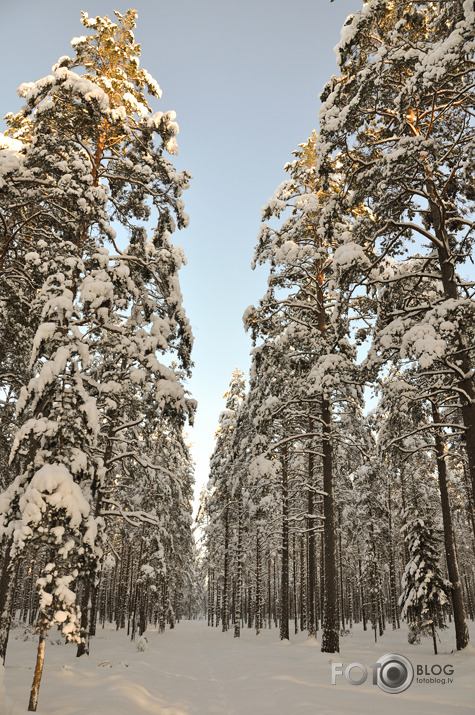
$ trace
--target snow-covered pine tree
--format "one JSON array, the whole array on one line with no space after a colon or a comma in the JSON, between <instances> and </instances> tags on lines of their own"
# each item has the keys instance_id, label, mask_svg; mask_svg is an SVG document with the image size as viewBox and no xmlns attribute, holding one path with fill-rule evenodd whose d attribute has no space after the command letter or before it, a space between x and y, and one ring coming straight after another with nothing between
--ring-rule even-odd
<instances>
[{"instance_id":1,"label":"snow-covered pine tree","mask_svg":"<svg viewBox=\"0 0 475 715\"><path fill-rule=\"evenodd\" d=\"M306 409L305 426L299 425L296 435L283 437L283 441L297 439L321 460L323 476L323 510L325 538L325 608L322 651L338 652L338 589L337 582L334 489L335 466L334 435L341 413L358 412L362 396L355 365L356 352L349 340L348 308L344 302L339 300L333 288L332 265L338 246L330 239L331 229L320 225L323 207L327 207L326 220L328 224L337 221L340 230L351 225L346 215L336 212L339 177L336 164L326 191L315 173L317 138L315 134L295 152L296 159L285 167L291 177L279 187L263 212L263 219L280 218L283 212L290 212L277 230L270 224L262 224L255 256L255 263L270 262L269 288L259 307L247 309L245 316L246 325L252 329L254 338L263 337L267 352L272 348L293 367L284 369L282 379L286 382L293 376L297 390L287 389L282 404L275 406L285 423L285 410L292 415L292 407L303 417ZM310 424L314 425L315 433L306 433ZM309 488L315 491L315 485L310 478Z\"/></svg>"},{"instance_id":2,"label":"snow-covered pine tree","mask_svg":"<svg viewBox=\"0 0 475 715\"><path fill-rule=\"evenodd\" d=\"M406 566L401 583L403 591L399 599L402 617L406 620L409 628L408 639L409 643L416 644L420 642L421 636L431 636L433 640L434 654L437 654L437 628L441 627L441 610L449 602L448 595L451 586L449 582L443 578L439 564L440 552L440 541L429 522L416 511L404 517L405 524L402 530L408 545L410 559Z\"/></svg>"},{"instance_id":3,"label":"snow-covered pine tree","mask_svg":"<svg viewBox=\"0 0 475 715\"><path fill-rule=\"evenodd\" d=\"M395 332L398 321L411 314L419 337L429 355L437 354L436 324L451 335L450 349L446 354L445 378L459 401L464 427L465 445L473 489L475 485L475 384L473 374L473 344L469 332L473 317L473 282L463 277L468 271L467 260L474 242L473 201L475 194L472 168L475 148L473 128L473 39L475 12L472 0L449 0L444 3L366 0L361 12L347 19L337 51L340 75L331 79L322 93L318 150L320 176L325 177L333 172L329 158L338 154L343 189L339 196L342 212L358 204L366 207L356 221L341 250L339 287L353 292L361 282L371 294L373 285L410 284L426 279L440 283L442 292L434 306L428 299L420 303L406 289L404 311L393 315ZM388 259L409 259L414 245L420 259L396 276L386 271ZM359 276L351 275L351 255L360 265ZM334 232L342 234L337 224Z\"/></svg>"},{"instance_id":4,"label":"snow-covered pine tree","mask_svg":"<svg viewBox=\"0 0 475 715\"><path fill-rule=\"evenodd\" d=\"M35 269L34 264L28 265L26 257L31 251L31 241L18 241L14 252L8 250L12 237L20 226L25 207L18 207L19 195L18 187L12 182L12 176L19 176L23 158L21 151L22 143L0 134L0 389L0 491L5 490L11 480L8 467L8 455L11 449L12 437L15 427L15 405L21 385L24 384L28 371L28 358L29 350L24 349L25 345L31 345L35 330L31 324L36 284L33 276ZM31 270L25 270L25 263Z\"/></svg>"},{"instance_id":5,"label":"snow-covered pine tree","mask_svg":"<svg viewBox=\"0 0 475 715\"><path fill-rule=\"evenodd\" d=\"M19 476L3 501L2 517L7 538L20 515L19 510L33 478L46 465L64 467L82 493L95 520L100 523L101 488L107 477L107 459L95 460L96 439L107 448L108 441L127 426L128 384L135 385L135 406L145 393L151 394L158 411L186 415L195 407L186 397L179 371L160 362L156 354L174 353L182 370L189 372L192 337L181 303L177 272L184 259L181 250L171 245L170 234L188 223L180 196L191 178L187 172L177 173L163 152L176 153L174 112L152 114L144 93L160 97L159 86L146 71L139 68L140 47L134 41L135 10L124 14L116 13L117 23L98 17L90 20L84 12L81 20L94 34L73 40L76 58L61 57L48 77L22 86L19 91L27 103L17 115L9 117L9 134L23 145L22 176L14 178L29 207L36 203L41 214L41 232L31 218L17 234L23 238L32 226L36 229L33 262L42 266L42 320L35 336L30 379L19 402L26 419L16 438L14 452ZM112 223L129 233L128 247L120 248L123 236L118 241ZM81 571L86 583L91 583L96 568L91 563ZM138 225L155 217L157 224L149 241L146 228ZM134 415L134 425L139 425L145 414ZM16 250L7 234L6 250ZM16 554L21 540L17 541L10 555ZM49 518L46 497L43 518ZM118 375L113 380L112 359ZM76 430L74 447L69 436Z\"/></svg>"}]
</instances>

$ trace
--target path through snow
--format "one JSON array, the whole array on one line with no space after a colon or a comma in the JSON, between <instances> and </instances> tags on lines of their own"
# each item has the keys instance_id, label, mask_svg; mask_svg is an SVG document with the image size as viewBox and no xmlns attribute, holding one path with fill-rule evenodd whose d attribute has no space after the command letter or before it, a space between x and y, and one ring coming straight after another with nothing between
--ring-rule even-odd
<instances>
[{"instance_id":1,"label":"path through snow","mask_svg":"<svg viewBox=\"0 0 475 715\"><path fill-rule=\"evenodd\" d=\"M398 632L388 631L379 643L374 644L370 630L342 638L342 654L336 657L321 653L319 645L302 634L292 637L291 642L279 642L277 629L265 630L257 638L253 631L243 630L241 639L234 639L232 631L223 634L220 628L208 628L204 622L183 621L173 630L161 635L152 631L147 633L149 649L140 653L123 633L101 629L91 644L91 656L76 660L74 646L48 643L38 713L45 715L258 715L306 715L336 713L347 715L372 713L422 715L475 713L474 676L475 650L452 654L453 634L451 629L442 634L441 655L432 656L430 639L416 647L407 645L405 626ZM387 694L372 684L370 664L386 653L403 653L416 665L453 664L453 683L420 684L415 681L408 690L400 694ZM5 711L10 715L25 713L35 658L35 641L23 641L23 630L15 629L12 633L5 672L5 690L14 706ZM339 675L336 685L331 685L331 660L344 662L344 666L356 661L368 666L369 678L363 685L354 687Z\"/></svg>"}]
</instances>

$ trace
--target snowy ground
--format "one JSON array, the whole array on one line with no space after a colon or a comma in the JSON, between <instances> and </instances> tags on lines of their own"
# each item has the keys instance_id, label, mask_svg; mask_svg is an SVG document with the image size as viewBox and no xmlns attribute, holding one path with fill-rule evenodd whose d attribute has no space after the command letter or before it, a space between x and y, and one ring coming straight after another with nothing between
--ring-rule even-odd
<instances>
[{"instance_id":1,"label":"snowy ground","mask_svg":"<svg viewBox=\"0 0 475 715\"><path fill-rule=\"evenodd\" d=\"M38 712L47 715L129 715L142 714L183 715L187 714L286 715L383 713L389 715L402 712L406 715L475 713L474 671L475 649L469 647L468 652L451 653L454 641L452 629L443 632L439 657L431 654L431 640L425 639L420 646L409 646L406 641L406 627L397 632L388 631L379 643L374 644L371 632L358 631L342 639L340 657L321 653L319 644L306 638L304 634L293 636L291 642L279 642L277 630L264 630L258 638L253 631L243 630L241 640L234 639L232 631L224 634L217 628L209 629L204 622L186 621L162 635L152 631L147 634L149 649L142 653L123 633L101 629L91 644L90 658L76 659L74 646L47 642L45 668L39 696ZM408 657L414 666L453 665L453 683L417 683L415 678L408 690L399 694L387 694L372 684L372 672L369 665L386 653L399 653ZM26 711L34 666L36 641L23 639L23 630L12 631L4 677L7 701L0 696L1 715L19 715ZM351 686L342 675L336 678L336 685L331 685L331 660L343 662L343 668L355 661L367 666L369 677L361 686Z\"/></svg>"}]
</instances>

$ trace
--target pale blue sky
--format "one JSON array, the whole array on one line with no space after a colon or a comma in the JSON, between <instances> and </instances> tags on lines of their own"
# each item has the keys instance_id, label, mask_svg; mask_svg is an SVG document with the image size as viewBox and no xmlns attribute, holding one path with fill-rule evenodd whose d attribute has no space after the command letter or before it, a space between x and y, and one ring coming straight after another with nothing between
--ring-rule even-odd
<instances>
[{"instance_id":1,"label":"pale blue sky","mask_svg":"<svg viewBox=\"0 0 475 715\"><path fill-rule=\"evenodd\" d=\"M235 365L248 373L251 343L242 326L242 314L249 304L256 303L265 290L266 271L252 272L250 266L260 221L260 209L285 177L283 169L293 150L317 128L318 94L336 68L334 51L344 19L361 8L362 0L292 0L240 0L236 4L220 0L176 0L172 2L137 0L133 5L139 12L135 37L142 47L141 63L158 81L164 93L156 109L176 111L180 129L177 168L190 170L194 176L191 188L183 196L191 220L188 230L175 233L175 242L184 247L189 265L180 272L184 303L195 334L194 374L189 386L199 404L195 428L190 431L196 465L197 491L206 480L222 398ZM17 85L47 75L55 61L63 54L72 54L71 38L85 33L79 17L82 9L91 16L126 12L127 4L81 0L4 0L2 7L2 42L0 46L0 117L22 105L16 94Z\"/></svg>"}]
</instances>

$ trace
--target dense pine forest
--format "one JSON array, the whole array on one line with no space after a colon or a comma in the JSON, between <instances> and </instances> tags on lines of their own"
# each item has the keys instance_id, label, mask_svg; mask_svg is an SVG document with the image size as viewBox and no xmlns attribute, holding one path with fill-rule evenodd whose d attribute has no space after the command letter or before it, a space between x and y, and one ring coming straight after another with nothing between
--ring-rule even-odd
<instances>
[{"instance_id":1,"label":"dense pine forest","mask_svg":"<svg viewBox=\"0 0 475 715\"><path fill-rule=\"evenodd\" d=\"M475 610L475 318L474 223L475 10L473 0L364 0L361 12L348 18L337 51L339 72L321 91L318 126L284 166L287 177L264 206L252 266L267 270L267 289L258 304L247 307L242 320L252 342L250 375L235 369L224 397L207 486L202 489L196 523L192 519L194 468L185 427L192 425L197 405L186 385L191 374L193 337L182 299L178 273L186 258L171 237L189 224L182 197L192 177L172 164L178 130L174 112L153 112L149 103L162 95L157 81L139 65L140 49L134 38L136 11L94 18L81 14L86 35L73 39L73 57L61 56L49 75L18 88L25 106L7 116L8 129L0 140L0 658L5 663L12 628L33 627L37 635L37 656L28 710L37 708L47 637L54 630L77 645L77 656L88 657L98 629L110 624L134 641L151 629L173 629L178 620L204 618L209 626L240 636L242 629L274 629L276 639L290 640L300 631L319 641L322 652L336 654L357 624L378 642L388 630L404 629L412 646L427 636L436 654L442 629L454 626L454 650L466 649Z\"/></svg>"}]
</instances>

